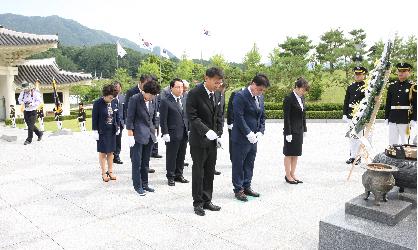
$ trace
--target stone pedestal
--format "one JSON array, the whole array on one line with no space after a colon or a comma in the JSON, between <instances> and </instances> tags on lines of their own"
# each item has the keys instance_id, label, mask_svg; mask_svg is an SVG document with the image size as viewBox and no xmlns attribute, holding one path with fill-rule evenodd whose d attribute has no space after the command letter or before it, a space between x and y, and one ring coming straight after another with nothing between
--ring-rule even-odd
<instances>
[{"instance_id":1,"label":"stone pedestal","mask_svg":"<svg viewBox=\"0 0 418 250\"><path fill-rule=\"evenodd\" d=\"M345 209L341 209L321 220L319 227L319 249L357 249L383 249L387 250L394 249L417 249L417 224L416 193L407 192L403 193L399 193L399 188L395 187L392 191L388 193L389 202L381 202L381 206L373 206L373 196L366 201L363 194L356 197L345 204ZM412 205L415 201L415 207Z\"/></svg>"},{"instance_id":2,"label":"stone pedestal","mask_svg":"<svg viewBox=\"0 0 418 250\"><path fill-rule=\"evenodd\" d=\"M393 226L410 214L412 206L410 202L399 200L390 200L387 202L382 202L380 206L375 206L373 197L368 199L369 200L364 200L365 195L363 194L351 200L345 204L345 213L348 214L389 225L389 226Z\"/></svg>"}]
</instances>

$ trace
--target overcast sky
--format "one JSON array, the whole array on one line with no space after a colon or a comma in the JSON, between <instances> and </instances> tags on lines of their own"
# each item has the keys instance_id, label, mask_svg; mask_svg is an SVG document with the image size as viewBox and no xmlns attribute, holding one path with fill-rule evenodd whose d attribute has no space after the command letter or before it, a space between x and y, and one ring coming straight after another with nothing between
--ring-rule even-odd
<instances>
[{"instance_id":1,"label":"overcast sky","mask_svg":"<svg viewBox=\"0 0 418 250\"><path fill-rule=\"evenodd\" d=\"M256 43L263 57L263 62L267 62L269 53L288 36L307 35L315 43L319 42L320 35L332 28L340 28L347 32L353 29L363 28L368 36L367 41L369 45L381 39L385 40L397 31L400 36L406 37L417 33L416 18L417 0L390 1L384 0L378 1L356 0L342 1L314 0L291 0L286 2L269 0L238 1L232 0L192 1L176 0L172 1L154 0L143 1L133 0L104 1L94 0L12 0L0 0L0 13L11 13L29 16L41 16L58 15L65 18L72 19L90 28L102 30L117 36L123 37L139 44L139 33L155 45L165 47L179 57L185 52L189 58L199 58L202 51L203 58L207 59L214 54L220 53L229 61L241 62L246 53L251 49L252 45ZM206 38L202 32L206 27L212 35Z\"/></svg>"}]
</instances>

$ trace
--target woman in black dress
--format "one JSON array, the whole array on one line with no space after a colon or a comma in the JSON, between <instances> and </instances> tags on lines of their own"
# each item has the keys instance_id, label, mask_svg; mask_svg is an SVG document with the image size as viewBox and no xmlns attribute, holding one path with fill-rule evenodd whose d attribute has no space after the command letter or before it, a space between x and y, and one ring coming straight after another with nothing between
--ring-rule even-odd
<instances>
[{"instance_id":1,"label":"woman in black dress","mask_svg":"<svg viewBox=\"0 0 418 250\"><path fill-rule=\"evenodd\" d=\"M112 101L114 97L114 85L107 85L103 87L102 94L103 96L94 102L93 106L92 115L92 126L93 134L97 142L97 152L99 152L99 161L102 171L102 177L103 181L107 182L110 180L116 180L116 176L112 175L113 163L113 153L116 148L117 118L117 112L114 111L116 107L112 106ZM108 169L106 172L106 160L107 162Z\"/></svg>"},{"instance_id":2,"label":"woman in black dress","mask_svg":"<svg viewBox=\"0 0 418 250\"><path fill-rule=\"evenodd\" d=\"M288 184L293 184L304 183L296 177L295 173L298 157L302 155L302 147L304 134L307 132L306 124L304 95L309 91L309 85L307 81L301 77L296 80L294 89L284 100L283 106L284 116L284 140L283 155L284 153L285 179Z\"/></svg>"}]
</instances>

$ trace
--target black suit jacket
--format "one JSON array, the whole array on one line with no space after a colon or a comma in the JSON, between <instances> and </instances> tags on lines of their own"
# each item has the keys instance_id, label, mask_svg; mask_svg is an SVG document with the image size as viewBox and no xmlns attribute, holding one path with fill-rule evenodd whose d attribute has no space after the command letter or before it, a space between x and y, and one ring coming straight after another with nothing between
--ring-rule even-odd
<instances>
[{"instance_id":1,"label":"black suit jacket","mask_svg":"<svg viewBox=\"0 0 418 250\"><path fill-rule=\"evenodd\" d=\"M127 110L129 105L129 101L132 96L139 93L140 91L137 85L128 90L127 91L125 95L125 99L124 112L125 122L126 120L127 114Z\"/></svg>"},{"instance_id":2,"label":"black suit jacket","mask_svg":"<svg viewBox=\"0 0 418 250\"><path fill-rule=\"evenodd\" d=\"M135 141L141 144L148 144L150 136L154 142L156 142L155 130L155 126L157 117L157 112L154 105L149 101L149 111L147 108L142 93L138 93L129 99L126 128L129 130L133 130L134 134Z\"/></svg>"},{"instance_id":3,"label":"black suit jacket","mask_svg":"<svg viewBox=\"0 0 418 250\"><path fill-rule=\"evenodd\" d=\"M228 101L227 114L227 125L229 125L233 124L234 120L233 105L233 100L235 96L235 94L239 91L233 91L230 96Z\"/></svg>"},{"instance_id":4,"label":"black suit jacket","mask_svg":"<svg viewBox=\"0 0 418 250\"><path fill-rule=\"evenodd\" d=\"M284 128L283 135L299 134L303 134L303 132L307 132L306 122L305 109L304 98L302 98L302 102L304 107L303 112L299 104L294 92L292 91L289 95L285 97L283 104L284 118Z\"/></svg>"},{"instance_id":5,"label":"black suit jacket","mask_svg":"<svg viewBox=\"0 0 418 250\"><path fill-rule=\"evenodd\" d=\"M362 92L362 89L365 83L363 81L359 82L354 82L349 86L347 88L344 101L343 111L343 115L347 115L346 116L351 119L352 118L353 106L351 106L358 103L364 98L365 94L363 90Z\"/></svg>"},{"instance_id":6,"label":"black suit jacket","mask_svg":"<svg viewBox=\"0 0 418 250\"><path fill-rule=\"evenodd\" d=\"M104 133L106 126L106 122L108 111L108 106L106 102L105 102L103 98L99 98L99 99L95 101L93 105L92 116L92 130L97 130L99 134L100 134ZM111 102L111 106L113 110L113 114L112 121L114 129L115 133L116 132L119 124L118 123L119 118L118 115L117 108L115 104L116 103Z\"/></svg>"},{"instance_id":7,"label":"black suit jacket","mask_svg":"<svg viewBox=\"0 0 418 250\"><path fill-rule=\"evenodd\" d=\"M222 134L222 125L221 102L219 93L214 95L214 99L215 105L212 105L203 83L196 85L196 87L189 91L186 104L187 116L189 120L190 128L190 139L189 137L190 146L205 148L213 146L217 147L216 146L216 140L210 141L205 135L209 130L213 130L220 137Z\"/></svg>"},{"instance_id":8,"label":"black suit jacket","mask_svg":"<svg viewBox=\"0 0 418 250\"><path fill-rule=\"evenodd\" d=\"M165 98L161 100L160 109L160 122L161 130L162 134L170 134L170 141L179 141L186 137L187 137L188 126L188 122L184 113L184 102L182 102L182 108L180 108L176 101L174 97L170 94L165 97Z\"/></svg>"}]
</instances>

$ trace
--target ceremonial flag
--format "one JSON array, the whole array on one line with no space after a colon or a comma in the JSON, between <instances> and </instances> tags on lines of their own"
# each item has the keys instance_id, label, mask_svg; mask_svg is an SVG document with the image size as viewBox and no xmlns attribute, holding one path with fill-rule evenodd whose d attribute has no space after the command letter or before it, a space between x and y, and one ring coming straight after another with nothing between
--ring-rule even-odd
<instances>
[{"instance_id":1,"label":"ceremonial flag","mask_svg":"<svg viewBox=\"0 0 418 250\"><path fill-rule=\"evenodd\" d=\"M209 36L210 36L210 32L206 29L204 29L203 32L204 35Z\"/></svg>"},{"instance_id":2,"label":"ceremonial flag","mask_svg":"<svg viewBox=\"0 0 418 250\"><path fill-rule=\"evenodd\" d=\"M127 53L123 48L119 42L118 40L116 44L117 46L117 51L118 57L119 55L122 59Z\"/></svg>"}]
</instances>

